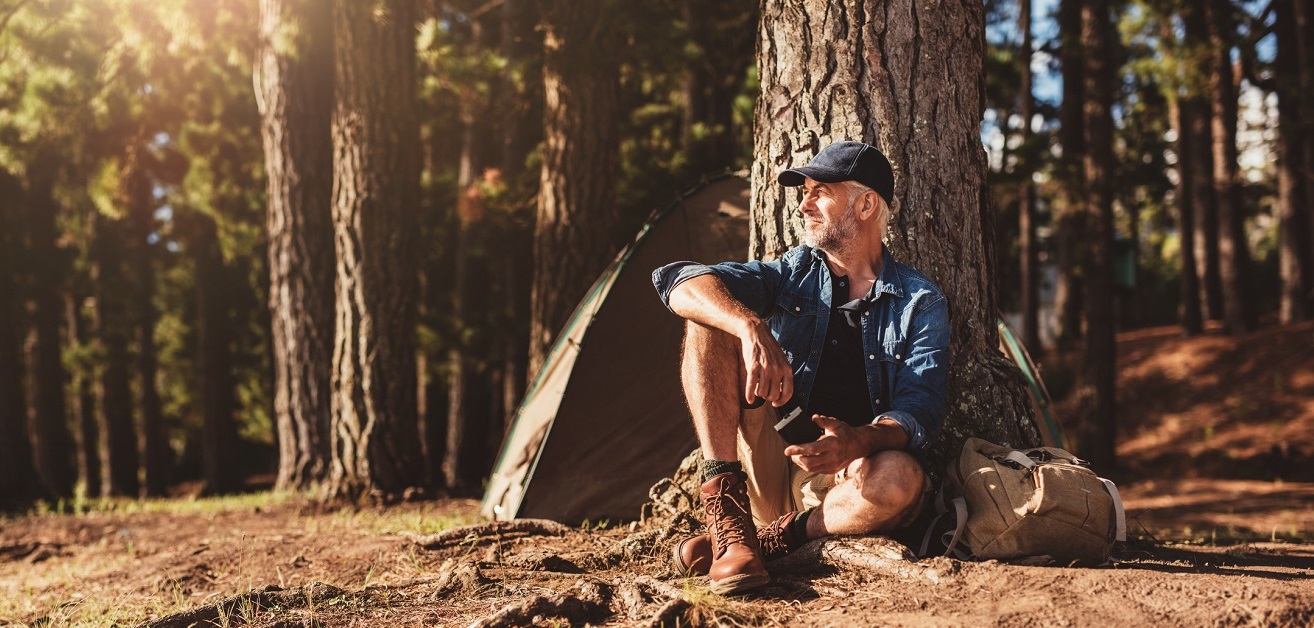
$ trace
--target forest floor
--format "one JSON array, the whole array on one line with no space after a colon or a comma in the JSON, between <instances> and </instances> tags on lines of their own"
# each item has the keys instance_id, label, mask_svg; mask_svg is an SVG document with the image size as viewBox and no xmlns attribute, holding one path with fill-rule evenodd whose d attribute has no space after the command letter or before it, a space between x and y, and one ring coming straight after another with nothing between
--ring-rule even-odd
<instances>
[{"instance_id":1,"label":"forest floor","mask_svg":"<svg viewBox=\"0 0 1314 628\"><path fill-rule=\"evenodd\" d=\"M37 512L0 518L0 625L307 625L581 625L983 625L1312 625L1314 615L1314 324L1268 328L1234 339L1214 333L1186 340L1170 329L1135 331L1119 339L1120 480L1133 540L1104 568L1080 568L934 559L906 561L902 547L877 537L816 542L807 548L814 561L784 559L770 565L774 583L747 598L724 598L708 592L706 579L678 579L665 557L682 524L577 528L544 524L532 530L456 527L479 522L474 500L417 501L373 509L332 508L296 495L261 493L221 498L96 504L81 514Z\"/></svg>"}]
</instances>

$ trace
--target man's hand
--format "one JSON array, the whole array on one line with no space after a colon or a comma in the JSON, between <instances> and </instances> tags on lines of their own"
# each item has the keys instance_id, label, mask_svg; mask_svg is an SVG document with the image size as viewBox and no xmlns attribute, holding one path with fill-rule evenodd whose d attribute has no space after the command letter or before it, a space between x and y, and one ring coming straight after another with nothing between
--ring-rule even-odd
<instances>
[{"instance_id":1,"label":"man's hand","mask_svg":"<svg viewBox=\"0 0 1314 628\"><path fill-rule=\"evenodd\" d=\"M784 454L790 457L797 466L806 471L814 473L833 474L846 467L851 461L866 455L857 429L835 418L814 414L811 419L825 432L815 442L798 445L791 445L785 448Z\"/></svg>"},{"instance_id":2,"label":"man's hand","mask_svg":"<svg viewBox=\"0 0 1314 628\"><path fill-rule=\"evenodd\" d=\"M788 401L793 395L793 375L792 368L778 343L765 323L759 319L753 319L755 323L749 325L747 331L740 335L742 356L746 374L745 379L744 399L751 404L758 398L768 401L775 407L779 407Z\"/></svg>"}]
</instances>

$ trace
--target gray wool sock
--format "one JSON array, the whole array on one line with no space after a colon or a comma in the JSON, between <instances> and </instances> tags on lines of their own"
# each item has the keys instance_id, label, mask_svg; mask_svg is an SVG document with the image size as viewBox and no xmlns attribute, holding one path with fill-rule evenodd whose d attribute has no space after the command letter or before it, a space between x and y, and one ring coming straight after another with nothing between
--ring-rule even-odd
<instances>
[{"instance_id":1,"label":"gray wool sock","mask_svg":"<svg viewBox=\"0 0 1314 628\"><path fill-rule=\"evenodd\" d=\"M742 476L743 472L742 464L737 461L703 460L701 466L703 477L703 481L705 482L718 475L729 472L736 472Z\"/></svg>"}]
</instances>

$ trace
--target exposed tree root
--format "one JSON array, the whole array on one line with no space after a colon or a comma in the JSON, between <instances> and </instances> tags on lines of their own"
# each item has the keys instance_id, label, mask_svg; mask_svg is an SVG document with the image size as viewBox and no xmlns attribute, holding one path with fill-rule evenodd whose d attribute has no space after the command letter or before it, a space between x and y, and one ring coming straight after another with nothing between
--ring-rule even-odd
<instances>
[{"instance_id":1,"label":"exposed tree root","mask_svg":"<svg viewBox=\"0 0 1314 628\"><path fill-rule=\"evenodd\" d=\"M480 544L497 539L504 535L513 534L527 536L538 535L561 536L575 529L554 521L542 519L516 519L511 521L501 522L494 522L457 527L427 536L404 532L402 535L425 549L437 549L452 545L465 544Z\"/></svg>"},{"instance_id":2,"label":"exposed tree root","mask_svg":"<svg viewBox=\"0 0 1314 628\"><path fill-rule=\"evenodd\" d=\"M600 618L610 613L609 607L610 595L609 587L598 582L581 580L574 586L571 593L562 593L550 596L536 596L506 606L495 613L471 624L470 628L491 628L497 626L517 626L541 623L546 618L558 617L587 620Z\"/></svg>"},{"instance_id":3,"label":"exposed tree root","mask_svg":"<svg viewBox=\"0 0 1314 628\"><path fill-rule=\"evenodd\" d=\"M344 590L322 583L313 583L297 589L285 590L275 585L271 585L229 597L209 605L155 619L140 625L139 628L183 628L196 625L217 625L225 623L224 618L241 617L275 606L286 608L304 607L345 595Z\"/></svg>"},{"instance_id":4,"label":"exposed tree root","mask_svg":"<svg viewBox=\"0 0 1314 628\"><path fill-rule=\"evenodd\" d=\"M949 559L935 559L919 562L903 545L883 537L833 537L825 540L813 541L794 552L769 564L770 570L805 570L819 566L826 566L837 569L879 574L904 580L927 580L936 585L946 576L957 572L957 563Z\"/></svg>"},{"instance_id":5,"label":"exposed tree root","mask_svg":"<svg viewBox=\"0 0 1314 628\"><path fill-rule=\"evenodd\" d=\"M682 597L670 601L663 605L658 610L645 624L654 628L672 627L690 624L686 619L688 610L692 607L691 603Z\"/></svg>"},{"instance_id":6,"label":"exposed tree root","mask_svg":"<svg viewBox=\"0 0 1314 628\"><path fill-rule=\"evenodd\" d=\"M483 575L476 564L468 562L457 563L450 558L441 567L436 584L437 594L445 596L456 594L472 594L491 582Z\"/></svg>"}]
</instances>

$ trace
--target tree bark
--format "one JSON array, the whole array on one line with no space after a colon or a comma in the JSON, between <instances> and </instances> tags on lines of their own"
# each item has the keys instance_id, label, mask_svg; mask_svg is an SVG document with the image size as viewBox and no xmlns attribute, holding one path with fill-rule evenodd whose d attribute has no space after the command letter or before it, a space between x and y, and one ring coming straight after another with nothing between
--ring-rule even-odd
<instances>
[{"instance_id":1,"label":"tree bark","mask_svg":"<svg viewBox=\"0 0 1314 628\"><path fill-rule=\"evenodd\" d=\"M1214 140L1211 123L1210 101L1208 97L1211 57L1207 20L1203 6L1186 2L1182 10L1182 18L1185 26L1186 98L1182 105L1188 120L1187 131L1191 136L1190 143L1195 149L1191 155L1194 159L1190 169L1193 201L1195 205L1195 235L1197 274L1201 279L1201 301L1207 318L1212 320L1221 319L1223 303L1219 259L1217 195L1213 185L1214 162L1213 153Z\"/></svg>"},{"instance_id":2,"label":"tree bark","mask_svg":"<svg viewBox=\"0 0 1314 628\"><path fill-rule=\"evenodd\" d=\"M43 151L30 168L27 194L29 214L28 230L33 292L33 308L31 320L35 340L31 355L33 389L32 408L34 412L32 430L35 441L35 465L46 491L53 496L72 496L74 478L72 438L67 427L65 388L67 377L62 360L61 321L68 266L67 253L57 243L59 237L56 219L58 207L53 196L53 188L58 166L54 155Z\"/></svg>"},{"instance_id":3,"label":"tree bark","mask_svg":"<svg viewBox=\"0 0 1314 628\"><path fill-rule=\"evenodd\" d=\"M1218 216L1219 275L1222 292L1224 330L1237 335L1254 327L1251 302L1247 289L1248 281L1249 255L1244 226L1244 210L1239 194L1238 156L1237 143L1238 77L1231 59L1232 41L1235 35L1233 10L1229 0L1209 0L1207 7L1210 46L1212 50L1211 81L1213 180Z\"/></svg>"},{"instance_id":4,"label":"tree bark","mask_svg":"<svg viewBox=\"0 0 1314 628\"><path fill-rule=\"evenodd\" d=\"M417 125L415 111L415 2L408 0L389 0L368 4L339 0L333 6L335 49L335 103L331 125L334 157L333 216L337 256L335 349L333 354L332 435L333 460L328 494L356 498L370 494L395 495L423 481L416 412L415 328L416 324L415 219L418 191Z\"/></svg>"},{"instance_id":5,"label":"tree bark","mask_svg":"<svg viewBox=\"0 0 1314 628\"><path fill-rule=\"evenodd\" d=\"M93 324L101 363L96 389L101 487L100 494L106 496L137 496L139 490L137 441L135 432L131 385L131 367L129 345L132 324L128 311L129 283L124 271L124 236L122 223L102 215L94 215L93 274L95 301Z\"/></svg>"},{"instance_id":6,"label":"tree bark","mask_svg":"<svg viewBox=\"0 0 1314 628\"><path fill-rule=\"evenodd\" d=\"M1084 116L1085 122L1085 147L1084 160L1086 211L1086 338L1083 366L1083 380L1078 392L1081 432L1080 451L1098 468L1111 468L1115 459L1116 413L1116 352L1113 272L1113 124L1111 110L1113 83L1111 27L1108 0L1086 0L1083 10L1082 40L1086 55Z\"/></svg>"},{"instance_id":7,"label":"tree bark","mask_svg":"<svg viewBox=\"0 0 1314 628\"><path fill-rule=\"evenodd\" d=\"M1307 270L1311 264L1311 239L1307 224L1310 219L1310 201L1302 185L1302 169L1303 145L1314 139L1305 136L1301 124L1303 112L1312 105L1308 91L1302 91L1300 76L1302 70L1296 15L1296 0L1275 0L1276 13L1277 51L1275 62L1275 79L1278 98L1278 198L1280 271L1282 283L1279 315L1282 323L1289 323L1306 320L1309 316L1310 295L1314 288Z\"/></svg>"},{"instance_id":8,"label":"tree bark","mask_svg":"<svg viewBox=\"0 0 1314 628\"><path fill-rule=\"evenodd\" d=\"M279 447L278 490L308 489L328 478L330 454L331 373L334 325L334 249L332 215L333 158L329 124L333 95L332 16L328 0L261 0L260 7L261 48L256 67L256 95L261 114L269 199L267 222L269 237L270 295L275 415Z\"/></svg>"},{"instance_id":9,"label":"tree bark","mask_svg":"<svg viewBox=\"0 0 1314 628\"><path fill-rule=\"evenodd\" d=\"M927 5L909 0L875 0L839 4L813 0L797 3L764 1L758 48L758 71L762 89L757 105L750 257L776 257L799 239L798 191L775 184L776 172L803 163L831 141L861 140L882 148L894 166L895 189L887 244L895 257L932 277L949 297L952 319L948 416L939 442L932 448L933 466L957 453L967 435L1015 445L1039 443L1031 408L1018 370L997 351L993 216L985 184L986 160L979 133L984 107L983 59L984 13L981 2L959 0Z\"/></svg>"},{"instance_id":10,"label":"tree bark","mask_svg":"<svg viewBox=\"0 0 1314 628\"><path fill-rule=\"evenodd\" d=\"M1060 60L1064 79L1060 115L1059 139L1062 151L1059 167L1060 192L1056 215L1058 283L1055 296L1056 336L1060 348L1065 348L1081 337L1082 295L1083 289L1080 253L1085 213L1083 209L1081 162L1085 151L1083 131L1084 125L1082 103L1084 99L1084 51L1080 37L1083 0L1061 0L1059 11Z\"/></svg>"},{"instance_id":11,"label":"tree bark","mask_svg":"<svg viewBox=\"0 0 1314 628\"><path fill-rule=\"evenodd\" d=\"M1020 63L1021 81L1018 108L1022 122L1021 133L1021 157L1018 161L1021 170L1018 174L1021 178L1019 193L1019 248L1021 283L1022 340L1031 351L1038 351L1041 347L1039 311L1039 262L1036 241L1036 192L1032 177L1036 164L1036 157L1032 142L1031 122L1034 112L1033 82L1031 68L1033 41L1031 23L1031 0L1019 0L1018 29L1022 35Z\"/></svg>"},{"instance_id":12,"label":"tree bark","mask_svg":"<svg viewBox=\"0 0 1314 628\"><path fill-rule=\"evenodd\" d=\"M7 171L0 168L0 197L7 200L0 207L0 286L0 506L18 505L41 496L41 483L36 471L27 422L27 401L24 393L25 363L22 344L22 331L25 327L21 313L22 297L15 280L25 272L19 265L25 249L21 241L21 221L16 209L23 206L21 182Z\"/></svg>"},{"instance_id":13,"label":"tree bark","mask_svg":"<svg viewBox=\"0 0 1314 628\"><path fill-rule=\"evenodd\" d=\"M529 370L531 377L542 367L556 337L594 280L615 254L611 230L616 223L615 184L618 158L617 111L618 73L616 30L605 23L613 4L607 0L539 0L544 32L543 78L545 90L544 139L534 243L534 273L531 298Z\"/></svg>"}]
</instances>

